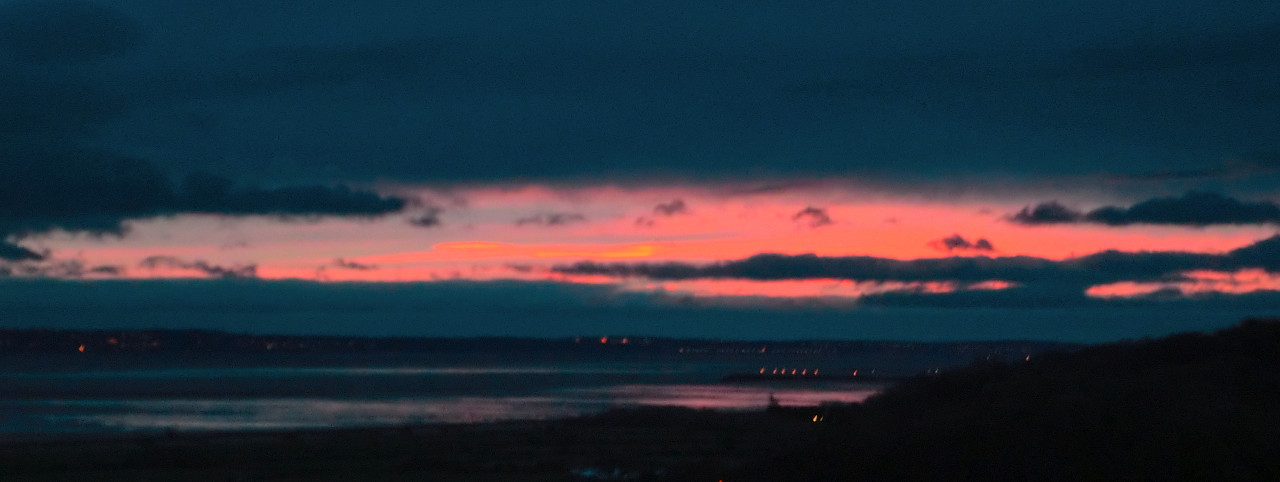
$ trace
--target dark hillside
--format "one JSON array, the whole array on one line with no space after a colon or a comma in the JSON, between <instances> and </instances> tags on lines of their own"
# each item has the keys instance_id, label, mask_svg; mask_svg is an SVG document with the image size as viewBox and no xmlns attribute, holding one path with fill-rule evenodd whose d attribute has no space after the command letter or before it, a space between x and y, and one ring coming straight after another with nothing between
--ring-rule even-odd
<instances>
[{"instance_id":1,"label":"dark hillside","mask_svg":"<svg viewBox=\"0 0 1280 482\"><path fill-rule=\"evenodd\" d=\"M939 375L910 379L861 404L831 410L815 440L777 458L762 461L742 478L810 480L1280 480L1280 320L1248 320L1235 327L1210 334L1182 334L1160 339L1102 345L1067 353L1049 354L1022 362L981 364Z\"/></svg>"}]
</instances>

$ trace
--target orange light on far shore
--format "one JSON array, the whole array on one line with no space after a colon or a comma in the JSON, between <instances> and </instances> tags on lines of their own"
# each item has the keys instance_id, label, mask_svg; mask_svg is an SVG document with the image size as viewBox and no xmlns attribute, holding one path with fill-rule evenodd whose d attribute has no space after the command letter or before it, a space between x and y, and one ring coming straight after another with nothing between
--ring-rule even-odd
<instances>
[{"instance_id":1,"label":"orange light on far shore","mask_svg":"<svg viewBox=\"0 0 1280 482\"><path fill-rule=\"evenodd\" d=\"M85 352L86 348L84 344L80 344L78 348L78 352Z\"/></svg>"}]
</instances>

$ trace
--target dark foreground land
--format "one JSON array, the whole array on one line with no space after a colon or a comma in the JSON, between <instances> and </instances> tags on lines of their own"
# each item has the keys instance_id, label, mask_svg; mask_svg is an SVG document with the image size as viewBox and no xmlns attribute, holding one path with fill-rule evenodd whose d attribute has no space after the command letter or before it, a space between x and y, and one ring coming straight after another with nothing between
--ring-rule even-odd
<instances>
[{"instance_id":1,"label":"dark foreground land","mask_svg":"<svg viewBox=\"0 0 1280 482\"><path fill-rule=\"evenodd\" d=\"M1012 362L983 363L937 375L911 378L862 404L774 410L764 413L720 413L679 409L636 409L561 421L265 433L152 435L102 439L0 443L0 476L18 480L622 480L1280 480L1280 320L1252 320L1213 334L1186 334L1155 340L1104 345Z\"/></svg>"},{"instance_id":2,"label":"dark foreground land","mask_svg":"<svg viewBox=\"0 0 1280 482\"><path fill-rule=\"evenodd\" d=\"M778 455L786 440L806 440L814 437L814 424L797 423L793 418L765 416L760 413L722 413L676 408L639 408L568 420L306 431L140 435L89 440L55 440L0 444L0 479L40 481L67 480L122 481L387 480L479 481L518 480L703 480L747 467L749 456Z\"/></svg>"}]
</instances>

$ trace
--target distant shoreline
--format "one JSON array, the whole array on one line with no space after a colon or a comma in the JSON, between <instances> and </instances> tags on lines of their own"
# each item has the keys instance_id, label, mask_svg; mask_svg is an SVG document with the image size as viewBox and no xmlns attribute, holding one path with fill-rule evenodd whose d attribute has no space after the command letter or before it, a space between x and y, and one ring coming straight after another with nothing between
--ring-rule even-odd
<instances>
[{"instance_id":1,"label":"distant shoreline","mask_svg":"<svg viewBox=\"0 0 1280 482\"><path fill-rule=\"evenodd\" d=\"M1052 350L1076 349L1087 344L1026 340L951 341L926 342L893 340L825 339L765 340L736 340L642 336L588 336L540 338L487 336L469 337L375 337L324 335L247 334L205 330L165 330L109 329L85 330L18 329L0 329L0 354L43 353L87 356L118 353L260 353L264 354L305 353L470 353L499 351L604 354L674 354L688 357L726 355L755 356L817 356L855 353L915 351L982 356L1015 356Z\"/></svg>"}]
</instances>

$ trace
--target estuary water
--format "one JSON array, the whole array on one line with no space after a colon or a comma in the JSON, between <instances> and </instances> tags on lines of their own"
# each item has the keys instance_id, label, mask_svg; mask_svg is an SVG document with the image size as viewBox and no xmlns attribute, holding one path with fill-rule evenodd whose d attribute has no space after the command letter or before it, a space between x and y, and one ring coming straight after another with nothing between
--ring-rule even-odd
<instances>
[{"instance_id":1,"label":"estuary water","mask_svg":"<svg viewBox=\"0 0 1280 482\"><path fill-rule=\"evenodd\" d=\"M725 410L749 410L766 408L771 396L781 405L814 405L826 402L858 402L879 391L880 386L846 383L791 382L728 384L718 382L724 374L756 369L739 363L612 362L525 364L438 364L418 366L188 367L8 372L0 375L0 436L83 434L152 431L222 431L385 426L430 423L466 423L557 418L596 413L613 408L653 405Z\"/></svg>"}]
</instances>

